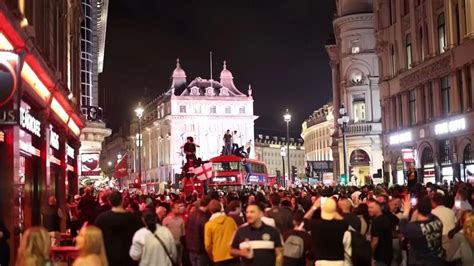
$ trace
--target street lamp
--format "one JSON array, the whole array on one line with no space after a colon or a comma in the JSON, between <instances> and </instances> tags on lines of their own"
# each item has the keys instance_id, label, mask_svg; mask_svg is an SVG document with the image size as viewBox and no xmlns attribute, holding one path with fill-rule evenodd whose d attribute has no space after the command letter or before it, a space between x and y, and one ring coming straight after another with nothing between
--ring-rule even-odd
<instances>
[{"instance_id":1,"label":"street lamp","mask_svg":"<svg viewBox=\"0 0 474 266\"><path fill-rule=\"evenodd\" d=\"M283 178L283 187L286 187L285 170L285 163L284 158L286 155L286 147L284 146L282 146L280 152L280 153L282 160L282 164L283 170L282 168L283 172L282 170Z\"/></svg>"},{"instance_id":2,"label":"street lamp","mask_svg":"<svg viewBox=\"0 0 474 266\"><path fill-rule=\"evenodd\" d=\"M344 175L349 184L351 183L351 177L348 177L348 173L349 173L348 169L347 156L347 146L346 139L347 125L349 122L349 117L345 109L344 104L342 104L340 109L339 110L340 118L338 118L338 123L341 129L343 137L343 149L344 171Z\"/></svg>"},{"instance_id":3,"label":"street lamp","mask_svg":"<svg viewBox=\"0 0 474 266\"><path fill-rule=\"evenodd\" d=\"M110 167L112 166L112 162L110 160L108 163L109 168Z\"/></svg>"},{"instance_id":4,"label":"street lamp","mask_svg":"<svg viewBox=\"0 0 474 266\"><path fill-rule=\"evenodd\" d=\"M141 150L142 142L141 121L144 110L142 107L140 102L139 102L137 107L135 110L136 115L138 118L138 143L138 147L139 159L138 164L139 172L138 177L139 183L137 184L141 185L142 178L141 177L141 160L142 154Z\"/></svg>"},{"instance_id":5,"label":"street lamp","mask_svg":"<svg viewBox=\"0 0 474 266\"><path fill-rule=\"evenodd\" d=\"M286 111L286 112L283 117L285 122L286 122L287 136L287 164L288 178L292 177L291 176L290 169L290 151L289 147L290 143L289 134L289 124L291 121L291 115L288 110L287 108ZM292 180L292 184L294 181L295 180Z\"/></svg>"}]
</instances>

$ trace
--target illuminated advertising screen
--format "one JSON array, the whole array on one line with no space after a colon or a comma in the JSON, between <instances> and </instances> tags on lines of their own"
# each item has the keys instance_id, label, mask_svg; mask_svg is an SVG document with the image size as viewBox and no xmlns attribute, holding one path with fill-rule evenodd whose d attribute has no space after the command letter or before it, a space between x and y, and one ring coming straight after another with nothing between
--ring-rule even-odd
<instances>
[{"instance_id":1,"label":"illuminated advertising screen","mask_svg":"<svg viewBox=\"0 0 474 266\"><path fill-rule=\"evenodd\" d=\"M100 154L96 153L94 154L82 154L81 157L81 172L83 176L99 176L101 171L99 162Z\"/></svg>"}]
</instances>

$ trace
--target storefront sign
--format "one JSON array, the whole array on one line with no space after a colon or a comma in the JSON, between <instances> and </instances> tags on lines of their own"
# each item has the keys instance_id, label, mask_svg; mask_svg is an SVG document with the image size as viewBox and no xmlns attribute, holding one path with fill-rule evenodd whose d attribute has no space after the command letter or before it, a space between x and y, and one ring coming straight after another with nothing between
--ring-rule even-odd
<instances>
[{"instance_id":1,"label":"storefront sign","mask_svg":"<svg viewBox=\"0 0 474 266\"><path fill-rule=\"evenodd\" d=\"M27 130L29 132L38 137L41 137L41 125L40 121L31 115L28 110L22 107L20 107L20 127Z\"/></svg>"},{"instance_id":2,"label":"storefront sign","mask_svg":"<svg viewBox=\"0 0 474 266\"><path fill-rule=\"evenodd\" d=\"M351 165L369 164L370 162L370 158L368 154L363 150L359 149L357 149L353 151L350 156L350 161Z\"/></svg>"},{"instance_id":3,"label":"storefront sign","mask_svg":"<svg viewBox=\"0 0 474 266\"><path fill-rule=\"evenodd\" d=\"M412 141L412 136L411 131L406 132L393 134L389 137L389 141L390 145L396 145Z\"/></svg>"},{"instance_id":4,"label":"storefront sign","mask_svg":"<svg viewBox=\"0 0 474 266\"><path fill-rule=\"evenodd\" d=\"M460 131L465 130L466 126L465 118L461 118L459 119L453 120L436 124L434 130L435 131L435 135L440 135L450 133L454 133Z\"/></svg>"},{"instance_id":5,"label":"storefront sign","mask_svg":"<svg viewBox=\"0 0 474 266\"><path fill-rule=\"evenodd\" d=\"M402 149L402 158L404 162L414 162L415 160L415 154L413 149Z\"/></svg>"},{"instance_id":6,"label":"storefront sign","mask_svg":"<svg viewBox=\"0 0 474 266\"><path fill-rule=\"evenodd\" d=\"M222 182L226 182L227 180L227 178L225 177L214 177L213 180L213 182L219 183Z\"/></svg>"},{"instance_id":7,"label":"storefront sign","mask_svg":"<svg viewBox=\"0 0 474 266\"><path fill-rule=\"evenodd\" d=\"M56 133L51 126L50 135L50 146L56 150L59 150L59 134Z\"/></svg>"}]
</instances>

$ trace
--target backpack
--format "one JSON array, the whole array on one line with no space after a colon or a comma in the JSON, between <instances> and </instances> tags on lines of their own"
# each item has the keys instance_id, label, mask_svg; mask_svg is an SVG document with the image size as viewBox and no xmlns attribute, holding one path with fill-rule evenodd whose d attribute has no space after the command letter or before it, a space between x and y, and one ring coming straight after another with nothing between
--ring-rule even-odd
<instances>
[{"instance_id":1,"label":"backpack","mask_svg":"<svg viewBox=\"0 0 474 266\"><path fill-rule=\"evenodd\" d=\"M350 230L349 231L351 234L351 244L352 254L350 257L353 265L356 266L364 266L371 265L372 259L372 251L370 243L363 235L358 232Z\"/></svg>"},{"instance_id":2,"label":"backpack","mask_svg":"<svg viewBox=\"0 0 474 266\"><path fill-rule=\"evenodd\" d=\"M283 253L284 257L291 258L299 259L304 257L304 242L303 238L297 235L290 235L284 243L283 246Z\"/></svg>"}]
</instances>

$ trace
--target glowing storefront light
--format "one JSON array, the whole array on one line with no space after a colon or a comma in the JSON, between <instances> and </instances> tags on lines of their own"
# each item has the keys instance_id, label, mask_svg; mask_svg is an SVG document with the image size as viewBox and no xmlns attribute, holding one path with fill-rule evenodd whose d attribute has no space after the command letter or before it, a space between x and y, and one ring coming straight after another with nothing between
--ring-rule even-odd
<instances>
[{"instance_id":1,"label":"glowing storefront light","mask_svg":"<svg viewBox=\"0 0 474 266\"><path fill-rule=\"evenodd\" d=\"M70 119L68 125L69 129L77 136L81 135L80 134L80 129L77 125L73 119Z\"/></svg>"},{"instance_id":2,"label":"glowing storefront light","mask_svg":"<svg viewBox=\"0 0 474 266\"><path fill-rule=\"evenodd\" d=\"M21 74L21 76L29 86L31 86L36 93L41 97L44 102L47 102L49 98L51 95L51 93L47 88L41 81L33 70L27 62L25 62L22 69Z\"/></svg>"},{"instance_id":3,"label":"glowing storefront light","mask_svg":"<svg viewBox=\"0 0 474 266\"><path fill-rule=\"evenodd\" d=\"M389 137L389 141L390 145L395 145L412 141L412 136L411 131L408 131L406 132L394 134Z\"/></svg>"},{"instance_id":4,"label":"glowing storefront light","mask_svg":"<svg viewBox=\"0 0 474 266\"><path fill-rule=\"evenodd\" d=\"M65 123L66 123L69 117L67 113L64 109L56 99L57 98L53 98L51 104L51 108L61 120L62 121Z\"/></svg>"},{"instance_id":5,"label":"glowing storefront light","mask_svg":"<svg viewBox=\"0 0 474 266\"><path fill-rule=\"evenodd\" d=\"M435 130L435 135L440 135L450 133L454 133L463 130L465 130L466 126L466 123L464 118L454 120L440 123L435 125L434 132Z\"/></svg>"},{"instance_id":6,"label":"glowing storefront light","mask_svg":"<svg viewBox=\"0 0 474 266\"><path fill-rule=\"evenodd\" d=\"M13 46L8 40L3 33L0 32L0 49L5 50L14 50L14 48Z\"/></svg>"}]
</instances>

